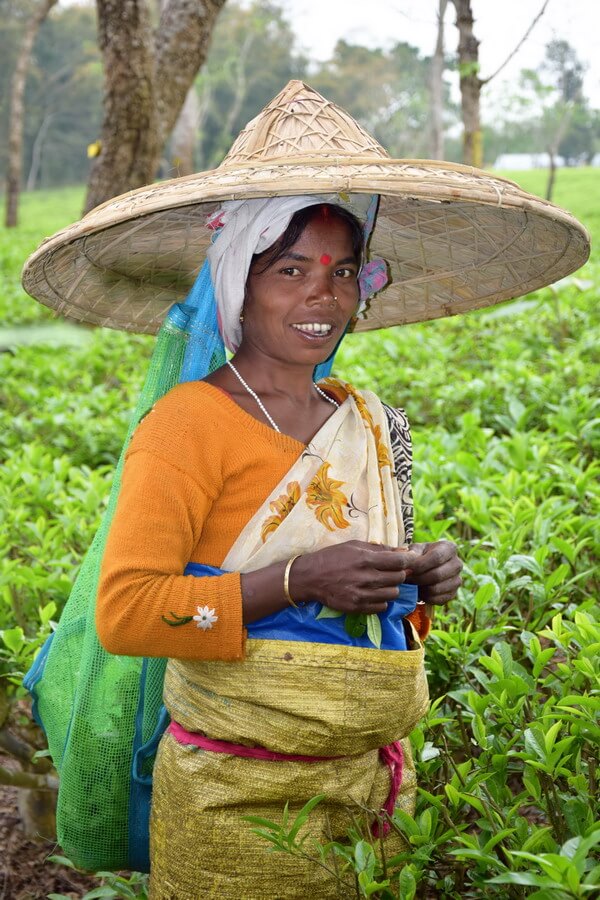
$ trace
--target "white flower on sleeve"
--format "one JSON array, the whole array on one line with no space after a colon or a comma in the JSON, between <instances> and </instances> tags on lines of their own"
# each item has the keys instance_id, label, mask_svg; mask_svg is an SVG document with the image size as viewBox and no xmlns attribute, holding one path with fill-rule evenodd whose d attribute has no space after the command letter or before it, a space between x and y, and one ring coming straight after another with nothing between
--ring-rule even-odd
<instances>
[{"instance_id":1,"label":"white flower on sleeve","mask_svg":"<svg viewBox=\"0 0 600 900\"><path fill-rule=\"evenodd\" d=\"M193 619L196 623L198 628L204 630L211 629L214 623L218 621L218 616L215 615L215 608L211 609L207 606L202 607L197 606L198 615L193 616Z\"/></svg>"}]
</instances>

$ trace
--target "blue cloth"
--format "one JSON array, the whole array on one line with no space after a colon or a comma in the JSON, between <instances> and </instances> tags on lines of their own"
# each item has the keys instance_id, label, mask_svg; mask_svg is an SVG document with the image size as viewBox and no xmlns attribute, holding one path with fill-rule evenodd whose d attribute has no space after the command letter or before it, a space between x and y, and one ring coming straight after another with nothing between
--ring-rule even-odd
<instances>
[{"instance_id":1,"label":"blue cloth","mask_svg":"<svg viewBox=\"0 0 600 900\"><path fill-rule=\"evenodd\" d=\"M316 601L311 601L296 608L291 606L254 622L247 626L249 639L267 639L337 644L360 647L374 648L366 633L358 639L346 633L343 617L319 619L317 617L323 605ZM414 611L418 597L418 586L409 584L401 584L399 600L389 602L386 612L379 615L382 627L381 650L407 650L408 648L403 618ZM219 568L197 563L188 563L183 574L199 577L214 576L226 573Z\"/></svg>"},{"instance_id":2,"label":"blue cloth","mask_svg":"<svg viewBox=\"0 0 600 900\"><path fill-rule=\"evenodd\" d=\"M179 382L184 382L203 379L208 374L225 363L225 348L218 328L216 304L208 260L206 260L183 304L176 304L169 310L168 319L188 334L188 341L183 361Z\"/></svg>"}]
</instances>

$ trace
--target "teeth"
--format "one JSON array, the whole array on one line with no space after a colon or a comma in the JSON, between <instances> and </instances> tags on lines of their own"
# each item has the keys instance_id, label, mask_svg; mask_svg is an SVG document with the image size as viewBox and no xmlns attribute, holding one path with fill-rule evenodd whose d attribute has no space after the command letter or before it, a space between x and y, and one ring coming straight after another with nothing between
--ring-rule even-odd
<instances>
[{"instance_id":1,"label":"teeth","mask_svg":"<svg viewBox=\"0 0 600 900\"><path fill-rule=\"evenodd\" d=\"M322 323L307 323L305 324L294 324L293 327L298 330L303 332L321 334L328 334L332 330L332 326L330 324Z\"/></svg>"}]
</instances>

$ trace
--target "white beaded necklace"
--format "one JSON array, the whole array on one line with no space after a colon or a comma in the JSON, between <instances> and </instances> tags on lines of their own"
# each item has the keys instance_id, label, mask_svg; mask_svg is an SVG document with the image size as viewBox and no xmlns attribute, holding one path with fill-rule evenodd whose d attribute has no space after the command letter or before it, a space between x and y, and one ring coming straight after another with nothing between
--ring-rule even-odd
<instances>
[{"instance_id":1,"label":"white beaded necklace","mask_svg":"<svg viewBox=\"0 0 600 900\"><path fill-rule=\"evenodd\" d=\"M234 366L231 361L227 361L227 364L233 372L242 385L253 398L256 402L266 418L276 432L281 433L281 430L268 412L261 400L254 390L249 386ZM313 386L319 394L319 395L339 409L340 404L332 398L327 395L317 384L313 382Z\"/></svg>"}]
</instances>

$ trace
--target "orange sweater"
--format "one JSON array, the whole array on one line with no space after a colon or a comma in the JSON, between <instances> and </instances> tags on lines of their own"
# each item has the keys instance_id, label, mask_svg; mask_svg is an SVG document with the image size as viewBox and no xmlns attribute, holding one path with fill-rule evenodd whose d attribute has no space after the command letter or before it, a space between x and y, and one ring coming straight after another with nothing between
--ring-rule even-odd
<instances>
[{"instance_id":1,"label":"orange sweater","mask_svg":"<svg viewBox=\"0 0 600 900\"><path fill-rule=\"evenodd\" d=\"M305 444L278 432L249 415L222 391L202 381L180 384L163 397L139 425L127 451L119 499L105 549L98 593L96 618L98 634L105 648L115 654L230 660L243 658L245 633L242 623L242 602L239 573L203 578L181 575L188 561L220 566L237 536L304 450ZM219 619L205 631L191 622L176 628L163 620L196 615L198 606L210 608Z\"/></svg>"},{"instance_id":2,"label":"orange sweater","mask_svg":"<svg viewBox=\"0 0 600 900\"><path fill-rule=\"evenodd\" d=\"M179 385L158 401L139 425L127 451L118 502L105 549L98 592L96 621L99 638L108 651L115 654L200 659L236 660L244 657L245 630L242 623L242 599L239 572L204 578L182 575L189 561L220 567L235 539L304 450L305 445L253 418L217 387L198 381ZM188 618L200 613L198 607L213 611L217 619L206 631ZM416 628L422 633L421 615L412 615ZM176 626L177 617L188 620Z\"/></svg>"}]
</instances>

